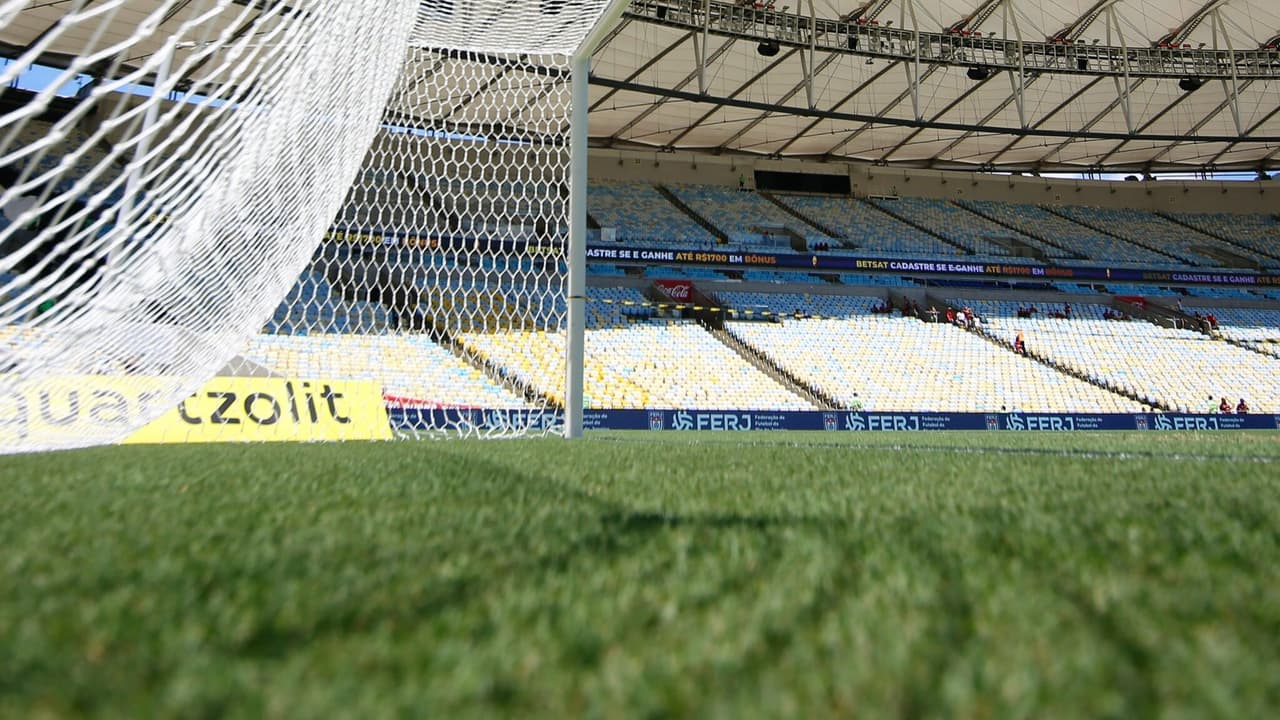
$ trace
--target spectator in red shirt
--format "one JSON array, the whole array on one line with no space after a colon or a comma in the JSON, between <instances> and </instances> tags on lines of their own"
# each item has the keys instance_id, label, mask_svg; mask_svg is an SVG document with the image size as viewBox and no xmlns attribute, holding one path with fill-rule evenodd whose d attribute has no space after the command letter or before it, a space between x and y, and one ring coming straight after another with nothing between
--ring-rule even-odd
<instances>
[{"instance_id":1,"label":"spectator in red shirt","mask_svg":"<svg viewBox=\"0 0 1280 720\"><path fill-rule=\"evenodd\" d=\"M1244 398L1241 398L1236 408L1236 414L1248 414L1250 410L1249 407Z\"/></svg>"},{"instance_id":2,"label":"spectator in red shirt","mask_svg":"<svg viewBox=\"0 0 1280 720\"><path fill-rule=\"evenodd\" d=\"M1232 411L1232 406L1226 398L1222 396L1219 406L1219 412L1223 414L1230 414Z\"/></svg>"}]
</instances>

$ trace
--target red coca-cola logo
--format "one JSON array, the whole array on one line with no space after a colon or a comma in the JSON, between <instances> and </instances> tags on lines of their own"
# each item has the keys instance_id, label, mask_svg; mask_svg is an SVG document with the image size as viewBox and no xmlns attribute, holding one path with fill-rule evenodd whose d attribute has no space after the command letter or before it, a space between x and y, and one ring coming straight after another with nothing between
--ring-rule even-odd
<instances>
[{"instance_id":1,"label":"red coca-cola logo","mask_svg":"<svg viewBox=\"0 0 1280 720\"><path fill-rule=\"evenodd\" d=\"M692 294L692 283L688 281L676 280L659 280L654 283L664 294L673 300L680 301L685 301L690 299Z\"/></svg>"}]
</instances>

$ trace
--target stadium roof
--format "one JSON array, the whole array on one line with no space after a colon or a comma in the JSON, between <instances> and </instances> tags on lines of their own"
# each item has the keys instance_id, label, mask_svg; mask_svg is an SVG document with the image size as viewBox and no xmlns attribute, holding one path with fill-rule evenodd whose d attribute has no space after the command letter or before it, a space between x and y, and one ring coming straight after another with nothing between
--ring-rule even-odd
<instances>
[{"instance_id":1,"label":"stadium roof","mask_svg":"<svg viewBox=\"0 0 1280 720\"><path fill-rule=\"evenodd\" d=\"M1260 169L1274 166L1280 151L1280 9L1276 0L757 0L635 0L593 57L590 126L593 147L701 151L972 170L1137 171ZM42 63L65 64L85 38L50 33L67 8L64 3L30 3L0 25L0 53L10 57L40 46ZM159 0L126 0L101 43L130 37ZM234 0L225 24L234 28L249 13L279 12L280 2ZM478 87L468 104L501 107L505 82ZM181 23L207 3L177 2L164 23ZM148 39L131 48L119 67L126 68L148 56ZM528 12L576 0L539 0ZM507 117L505 125L518 132L520 119ZM421 112L423 125L443 122ZM523 112L537 118L540 108L527 106Z\"/></svg>"},{"instance_id":2,"label":"stadium roof","mask_svg":"<svg viewBox=\"0 0 1280 720\"><path fill-rule=\"evenodd\" d=\"M591 125L594 146L693 150L821 159L850 159L911 166L998 170L1143 170L1256 168L1273 164L1280 151L1280 5L1273 0L818 0L777 0L773 11L712 0L705 15L701 1L634 0L620 27L594 55Z\"/></svg>"}]
</instances>

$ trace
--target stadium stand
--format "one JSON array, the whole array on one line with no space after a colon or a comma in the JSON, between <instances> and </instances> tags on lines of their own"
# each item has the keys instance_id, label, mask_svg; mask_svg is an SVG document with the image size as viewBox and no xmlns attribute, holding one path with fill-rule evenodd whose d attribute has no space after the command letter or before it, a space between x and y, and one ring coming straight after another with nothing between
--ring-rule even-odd
<instances>
[{"instance_id":1,"label":"stadium stand","mask_svg":"<svg viewBox=\"0 0 1280 720\"><path fill-rule=\"evenodd\" d=\"M1008 247L990 239L994 237L1010 237L1038 248L1051 248L1026 235L1001 226L989 220L942 200L903 197L896 199L871 199L875 205L910 221L965 248L978 256L1008 256L1013 254Z\"/></svg>"},{"instance_id":2,"label":"stadium stand","mask_svg":"<svg viewBox=\"0 0 1280 720\"><path fill-rule=\"evenodd\" d=\"M1161 250L1190 265L1241 265L1237 262L1230 262L1221 254L1214 255L1214 250L1242 255L1252 263L1261 264L1262 258L1238 247L1232 248L1215 238L1147 211L1124 208L1103 208L1079 206L1064 206L1056 210L1064 216L1095 229L1105 228L1107 232L1134 243Z\"/></svg>"},{"instance_id":3,"label":"stadium stand","mask_svg":"<svg viewBox=\"0 0 1280 720\"><path fill-rule=\"evenodd\" d=\"M842 273L838 276L842 283L849 285L872 285L884 287L910 287L916 284L908 278L886 275L873 275L853 273Z\"/></svg>"},{"instance_id":4,"label":"stadium stand","mask_svg":"<svg viewBox=\"0 0 1280 720\"><path fill-rule=\"evenodd\" d=\"M818 219L845 237L840 243L845 247L857 249L862 252L922 256L955 256L959 250L916 228L884 213L864 201L851 198L822 196L782 196L778 199L800 212Z\"/></svg>"},{"instance_id":5,"label":"stadium stand","mask_svg":"<svg viewBox=\"0 0 1280 720\"><path fill-rule=\"evenodd\" d=\"M1220 213L1168 213L1168 217L1184 225L1198 230L1207 235L1218 238L1237 246L1234 250L1239 252L1239 248L1252 252L1264 267L1280 268L1280 222L1274 215L1240 213L1236 214Z\"/></svg>"},{"instance_id":6,"label":"stadium stand","mask_svg":"<svg viewBox=\"0 0 1280 720\"><path fill-rule=\"evenodd\" d=\"M791 315L798 314L822 318L835 318L867 315L873 307L884 302L883 298L859 296L789 293L769 293L730 291L723 291L717 294L727 307L740 311L749 311L777 315Z\"/></svg>"},{"instance_id":7,"label":"stadium stand","mask_svg":"<svg viewBox=\"0 0 1280 720\"><path fill-rule=\"evenodd\" d=\"M1102 319L1109 307L1101 305L1072 305L1072 319L1016 317L1016 304L1008 301L969 302L984 320L987 331L1009 343L1020 329L1024 334L1029 352L1039 354L1065 367L1105 383L1112 383L1129 392L1153 398L1168 408L1193 413L1207 410L1207 397L1248 397L1256 413L1273 411L1280 396L1280 361L1192 330L1164 328L1144 321L1120 322Z\"/></svg>"},{"instance_id":8,"label":"stadium stand","mask_svg":"<svg viewBox=\"0 0 1280 720\"><path fill-rule=\"evenodd\" d=\"M1060 247L1090 260L1120 264L1131 264L1152 267L1183 267L1183 262L1086 226L1038 206L998 201L960 201L962 206L1040 240Z\"/></svg>"},{"instance_id":9,"label":"stadium stand","mask_svg":"<svg viewBox=\"0 0 1280 720\"><path fill-rule=\"evenodd\" d=\"M668 201L655 187L647 183L631 182L601 182L592 182L588 189L588 211L601 227L616 227L619 239L627 242L664 247L693 247L706 248L715 244L716 238Z\"/></svg>"},{"instance_id":10,"label":"stadium stand","mask_svg":"<svg viewBox=\"0 0 1280 720\"><path fill-rule=\"evenodd\" d=\"M653 317L657 311L647 303L643 294L638 289L621 287L587 287L588 302L586 306L587 314L586 324L589 329L618 328L625 327L630 320L636 318L644 319Z\"/></svg>"},{"instance_id":11,"label":"stadium stand","mask_svg":"<svg viewBox=\"0 0 1280 720\"><path fill-rule=\"evenodd\" d=\"M344 299L321 273L314 270L304 272L277 309L264 329L267 334L307 335L315 328L325 328L327 332L346 333L381 334L390 330L390 320L386 309L374 303L359 301L351 302Z\"/></svg>"},{"instance_id":12,"label":"stadium stand","mask_svg":"<svg viewBox=\"0 0 1280 720\"><path fill-rule=\"evenodd\" d=\"M529 407L527 403L448 350L420 335L363 335L317 334L308 336L261 335L253 339L245 357L284 377L344 380L381 380L387 397L446 407L518 408Z\"/></svg>"},{"instance_id":13,"label":"stadium stand","mask_svg":"<svg viewBox=\"0 0 1280 720\"><path fill-rule=\"evenodd\" d=\"M714 408L768 410L812 410L816 406L782 387L693 321L650 320L623 326L589 330L586 335L586 362L584 370L584 395L589 407L618 408ZM564 334L511 330L497 333L464 333L459 339L481 356L511 371L518 379L563 403Z\"/></svg>"},{"instance_id":14,"label":"stadium stand","mask_svg":"<svg viewBox=\"0 0 1280 720\"><path fill-rule=\"evenodd\" d=\"M945 323L926 323L914 318L864 315L835 319L788 320L781 324L738 322L728 324L731 333L800 378L825 392L846 406L878 411L997 412L1002 410L1036 412L1140 412L1138 403L1004 350L978 336Z\"/></svg>"},{"instance_id":15,"label":"stadium stand","mask_svg":"<svg viewBox=\"0 0 1280 720\"><path fill-rule=\"evenodd\" d=\"M1015 239L1056 260L1079 258L1112 264L1162 268L1231 264L1231 254L1264 268L1280 266L1280 221L1268 215L1190 214L1076 206L1052 208L993 201L946 201L915 198L864 200L825 196L779 196L779 201L846 236L837 240L807 225L760 195L721 187L677 185L671 191L743 246L771 246L786 252L780 237L763 238L759 227L783 227L834 251L953 258L960 250L930 233L984 256L1009 256L1009 248L991 238ZM717 293L729 307L783 316L784 322L730 322L729 333L782 368L838 400L878 410L1136 412L1142 404L1017 355L957 328L868 313L879 297L728 291ZM1217 317L1222 340L1136 321L1124 323L1102 320L1103 305L1076 305L1072 319L1017 318L1013 301L955 301L977 307L990 334L1005 342L1022 329L1032 350L1069 371L1180 410L1202 411L1209 396L1248 397L1256 412L1279 406L1280 308L1196 307ZM443 405L507 408L527 407L527 401L426 336L396 332L395 313L372 299L345 298L319 268L304 272L245 356L290 377L386 378L386 393ZM750 409L808 409L814 407L747 362L694 322L659 320L638 289L601 287L588 292L588 399L595 407L716 407ZM418 287L449 290L451 313L481 317L516 316L515 305L549 317L563 311L563 300L553 287L531 288L524 278L535 273L534 260L481 256L476 267L503 279L491 287L469 286L452 259L407 253L397 265L420 269ZM711 247L716 239L648 183L601 182L589 187L590 211L599 223L616 228L623 242L672 247ZM484 202L486 184L458 181L432 188L409 174L366 171L360 197L349 197L338 222L367 230L440 221L447 208L430 197L476 194L470 202ZM458 326L464 345L557 400L564 336L496 324L486 327ZM1276 290L1105 283L1109 294L1157 297L1189 296L1224 300L1280 299ZM747 283L824 284L810 273L750 269L734 275ZM644 276L727 282L730 277L715 268L645 267ZM912 278L844 272L838 279L845 285L890 288L917 287ZM107 160L104 148L90 147L74 162L76 176ZM588 271L604 278L625 276L620 266L596 263ZM1072 293L1095 293L1094 286L1059 282L1054 287ZM557 203L546 188L524 188L541 202ZM80 191L101 192L113 176L108 173ZM48 127L33 123L24 130L35 143ZM38 167L53 168L65 158L50 152ZM77 187L74 177L59 182L59 192ZM0 289L16 277L6 272ZM376 205L384 215L365 212Z\"/></svg>"},{"instance_id":16,"label":"stadium stand","mask_svg":"<svg viewBox=\"0 0 1280 720\"><path fill-rule=\"evenodd\" d=\"M1182 294L1170 288L1160 286L1140 284L1112 283L1108 282L1105 287L1110 294L1124 296L1174 296Z\"/></svg>"},{"instance_id":17,"label":"stadium stand","mask_svg":"<svg viewBox=\"0 0 1280 720\"><path fill-rule=\"evenodd\" d=\"M1217 321L1218 331L1223 337L1270 355L1280 355L1280 308L1273 309L1216 307L1197 307L1196 311L1206 316L1212 314Z\"/></svg>"},{"instance_id":18,"label":"stadium stand","mask_svg":"<svg viewBox=\"0 0 1280 720\"><path fill-rule=\"evenodd\" d=\"M791 248L788 236L769 228L784 229L799 236L811 247L817 244L835 245L837 240L810 226L755 192L739 192L727 187L702 185L673 184L667 188L693 210L724 232L732 243L744 247Z\"/></svg>"}]
</instances>

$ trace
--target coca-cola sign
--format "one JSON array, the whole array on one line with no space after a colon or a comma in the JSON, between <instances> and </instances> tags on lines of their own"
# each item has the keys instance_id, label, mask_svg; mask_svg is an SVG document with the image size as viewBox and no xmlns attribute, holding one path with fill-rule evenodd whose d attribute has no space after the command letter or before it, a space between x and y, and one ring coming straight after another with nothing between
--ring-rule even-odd
<instances>
[{"instance_id":1,"label":"coca-cola sign","mask_svg":"<svg viewBox=\"0 0 1280 720\"><path fill-rule=\"evenodd\" d=\"M692 296L693 286L691 281L687 280L655 280L654 285L665 295L672 300L678 302L688 302Z\"/></svg>"}]
</instances>

